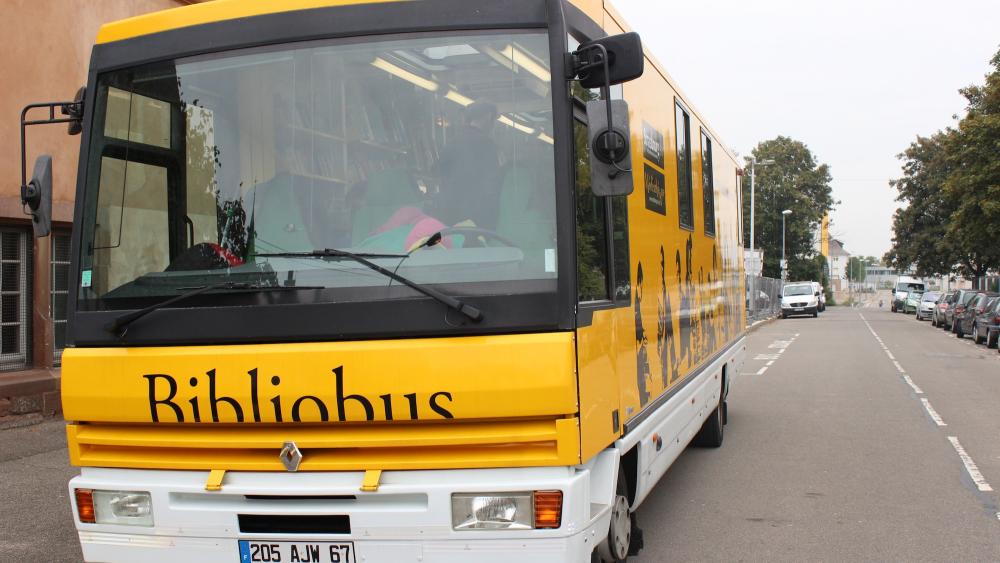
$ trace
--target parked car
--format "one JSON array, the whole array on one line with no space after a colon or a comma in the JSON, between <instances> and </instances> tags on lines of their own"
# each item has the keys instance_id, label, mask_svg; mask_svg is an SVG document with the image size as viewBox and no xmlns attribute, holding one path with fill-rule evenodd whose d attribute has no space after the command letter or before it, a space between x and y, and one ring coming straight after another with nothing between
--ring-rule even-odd
<instances>
[{"instance_id":1,"label":"parked car","mask_svg":"<svg viewBox=\"0 0 1000 563\"><path fill-rule=\"evenodd\" d=\"M931 320L932 326L939 327L943 327L945 324L945 311L951 306L953 297L957 292L953 290L942 294L938 299Z\"/></svg>"},{"instance_id":2,"label":"parked car","mask_svg":"<svg viewBox=\"0 0 1000 563\"><path fill-rule=\"evenodd\" d=\"M817 282L812 282L814 291L818 297L818 311L821 312L825 311L826 305L825 296L825 292L823 286Z\"/></svg>"},{"instance_id":3,"label":"parked car","mask_svg":"<svg viewBox=\"0 0 1000 563\"><path fill-rule=\"evenodd\" d=\"M956 328L955 333L960 338L973 332L976 317L984 312L989 302L999 294L996 293L978 292L969 303L963 311L955 313L956 323Z\"/></svg>"},{"instance_id":4,"label":"parked car","mask_svg":"<svg viewBox=\"0 0 1000 563\"><path fill-rule=\"evenodd\" d=\"M923 294L923 290L912 290L907 292L903 301L902 310L903 314L915 313L919 307L920 302Z\"/></svg>"},{"instance_id":5,"label":"parked car","mask_svg":"<svg viewBox=\"0 0 1000 563\"><path fill-rule=\"evenodd\" d=\"M915 318L919 321L926 319L930 319L934 314L937 303L941 296L941 292L925 292L922 297L919 304L915 312Z\"/></svg>"},{"instance_id":6,"label":"parked car","mask_svg":"<svg viewBox=\"0 0 1000 563\"><path fill-rule=\"evenodd\" d=\"M957 332L957 323L956 315L964 312L970 301L974 298L977 293L975 290L964 290L958 290L953 298L952 304L945 313L945 323L944 328L953 332Z\"/></svg>"},{"instance_id":7,"label":"parked car","mask_svg":"<svg viewBox=\"0 0 1000 563\"><path fill-rule=\"evenodd\" d=\"M818 317L819 297L819 293L814 288L812 282L796 282L785 285L782 290L781 309L781 314L782 318L787 318L794 315L810 315L814 317Z\"/></svg>"},{"instance_id":8,"label":"parked car","mask_svg":"<svg viewBox=\"0 0 1000 563\"><path fill-rule=\"evenodd\" d=\"M995 296L988 299L982 313L975 316L973 323L972 337L976 344L981 344L986 343L989 348L994 348L997 344L997 337L1000 326L1000 297ZM994 327L993 331L989 330L992 325Z\"/></svg>"}]
</instances>

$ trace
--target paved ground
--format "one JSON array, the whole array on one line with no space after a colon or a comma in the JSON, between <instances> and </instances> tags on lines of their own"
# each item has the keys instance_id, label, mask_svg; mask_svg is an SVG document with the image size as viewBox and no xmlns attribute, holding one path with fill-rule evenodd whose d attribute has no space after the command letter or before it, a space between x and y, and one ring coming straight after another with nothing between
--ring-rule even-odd
<instances>
[{"instance_id":1,"label":"paved ground","mask_svg":"<svg viewBox=\"0 0 1000 563\"><path fill-rule=\"evenodd\" d=\"M717 450L690 449L682 455L638 512L647 543L638 561L1000 561L999 495L989 485L1000 485L1000 354L914 320L912 315L892 314L886 310L833 307L818 317L780 320L760 328L750 336L750 355L741 380L733 383L724 446ZM977 466L983 478L974 480L958 450Z\"/></svg>"},{"instance_id":2,"label":"paved ground","mask_svg":"<svg viewBox=\"0 0 1000 563\"><path fill-rule=\"evenodd\" d=\"M874 308L852 309L835 307L815 318L796 318L769 323L751 334L749 359L730 396L730 419L722 449L690 450L683 454L638 512L647 544L638 562L685 561L1000 561L1000 495L991 489L1000 485L1000 354L901 315ZM68 467L61 421L0 432L0 562L78 562L80 556L67 501L66 482L75 471Z\"/></svg>"},{"instance_id":3,"label":"paved ground","mask_svg":"<svg viewBox=\"0 0 1000 563\"><path fill-rule=\"evenodd\" d=\"M67 483L77 470L69 466L65 440L65 423L60 420L25 427L0 430L0 562L20 563L25 562L74 562L82 559L69 505Z\"/></svg>"}]
</instances>

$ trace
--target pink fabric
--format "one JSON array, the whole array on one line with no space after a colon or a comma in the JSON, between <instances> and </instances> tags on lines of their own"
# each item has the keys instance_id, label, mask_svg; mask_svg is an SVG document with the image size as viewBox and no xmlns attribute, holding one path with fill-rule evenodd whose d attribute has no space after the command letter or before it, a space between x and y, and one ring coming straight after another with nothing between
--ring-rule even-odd
<instances>
[{"instance_id":1,"label":"pink fabric","mask_svg":"<svg viewBox=\"0 0 1000 563\"><path fill-rule=\"evenodd\" d=\"M405 248L410 249L422 240L447 227L444 223L423 213L421 209L411 206L401 208L396 212L382 225L375 230L373 234L378 234L406 225L413 226L405 241ZM443 239L441 244L446 247L451 248L451 241L448 237Z\"/></svg>"}]
</instances>

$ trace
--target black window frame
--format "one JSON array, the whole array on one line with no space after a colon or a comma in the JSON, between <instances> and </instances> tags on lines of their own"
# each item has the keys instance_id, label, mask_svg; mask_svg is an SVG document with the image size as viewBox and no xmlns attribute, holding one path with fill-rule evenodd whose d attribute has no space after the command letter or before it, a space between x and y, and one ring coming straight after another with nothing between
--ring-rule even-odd
<instances>
[{"instance_id":1,"label":"black window frame","mask_svg":"<svg viewBox=\"0 0 1000 563\"><path fill-rule=\"evenodd\" d=\"M628 202L628 196L604 196L605 253L607 268L605 279L605 298L591 301L579 301L579 281L577 280L576 293L580 310L585 313L582 320L586 321L587 311L628 306L631 302L632 291ZM585 101L573 95L571 86L569 90L573 109L572 114L574 129L577 123L590 127L587 119ZM623 227L624 239L617 250L615 242L615 220L617 207L620 207L620 213L623 218ZM568 36L572 40L582 43L590 39L582 32L574 28ZM611 89L611 99L623 99L623 85L617 85ZM574 217L576 217L577 187L574 167L573 187ZM620 282L624 282L624 291L619 293ZM575 163L576 157L574 143L572 158ZM578 266L572 272L578 277ZM578 255L578 248L574 255L574 261ZM576 239L574 226L574 244Z\"/></svg>"},{"instance_id":2,"label":"black window frame","mask_svg":"<svg viewBox=\"0 0 1000 563\"><path fill-rule=\"evenodd\" d=\"M703 230L705 235L714 238L716 237L716 224L714 178L713 157L713 140L708 132L702 126L700 130L701 144L701 172L702 176Z\"/></svg>"},{"instance_id":3,"label":"black window frame","mask_svg":"<svg viewBox=\"0 0 1000 563\"><path fill-rule=\"evenodd\" d=\"M694 232L695 228L693 197L693 190L690 125L691 121L691 113L679 99L675 99L675 150L677 165L678 220L680 228ZM681 134L683 132L685 149L683 156L680 150ZM677 119L683 114L683 129ZM688 222L684 222L687 217Z\"/></svg>"},{"instance_id":4,"label":"black window frame","mask_svg":"<svg viewBox=\"0 0 1000 563\"><path fill-rule=\"evenodd\" d=\"M81 311L76 301L80 281L81 229L74 230L67 346L139 346L334 341L544 332L573 330L577 325L574 246L574 213L571 147L558 141L555 145L555 175L558 277L554 289L527 287L515 295L501 294L467 298L466 302L490 314L480 323L470 323L446 313L437 301L421 297L395 299L377 303L327 303L296 307L271 302L262 296L249 296L242 302L207 308L189 306L157 310L155 322L136 323L122 339L102 327L125 311ZM310 40L350 41L375 35L405 37L429 33L466 33L472 31L537 30L548 34L552 68L553 138L562 139L572 135L572 108L566 82L556 77L566 76L567 19L580 23L571 9L568 19L562 3L548 0L510 0L500 3L470 3L465 0L424 0L418 3L400 2L336 6L259 15L168 30L94 46L88 78L88 92L94 92L101 73L149 63L223 51ZM82 217L87 201L85 185L97 171L91 165L93 148L82 142L74 217ZM90 139L91 129L104 121L95 109L95 96L86 97L83 138Z\"/></svg>"}]
</instances>

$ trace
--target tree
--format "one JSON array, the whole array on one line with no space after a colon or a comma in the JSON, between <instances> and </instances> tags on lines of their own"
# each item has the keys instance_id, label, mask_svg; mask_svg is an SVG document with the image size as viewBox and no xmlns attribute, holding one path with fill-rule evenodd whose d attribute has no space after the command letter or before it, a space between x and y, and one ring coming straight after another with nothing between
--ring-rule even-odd
<instances>
[{"instance_id":1,"label":"tree","mask_svg":"<svg viewBox=\"0 0 1000 563\"><path fill-rule=\"evenodd\" d=\"M904 161L902 178L892 181L890 185L900 192L896 200L907 205L895 212L893 246L884 258L899 270L914 266L918 275L959 274L968 277L978 277L1000 267L1000 245L996 245L995 234L1000 231L1000 51L991 60L992 70L983 86L971 86L960 91L968 102L966 116L960 120L956 128L949 128L928 138L920 137L899 157Z\"/></svg>"},{"instance_id":2,"label":"tree","mask_svg":"<svg viewBox=\"0 0 1000 563\"><path fill-rule=\"evenodd\" d=\"M785 234L785 252L789 262L789 275L791 279L820 279L815 271L814 235L824 215L830 211L835 203L831 194L829 166L820 164L805 143L783 136L762 142L752 151L752 157L758 161L773 160L774 164L756 168L755 221L756 247L764 251L764 276L779 277L782 251L782 210L791 209L793 213L786 217ZM744 182L744 233L749 236L750 201L749 182ZM749 248L749 238L744 241Z\"/></svg>"},{"instance_id":3,"label":"tree","mask_svg":"<svg viewBox=\"0 0 1000 563\"><path fill-rule=\"evenodd\" d=\"M849 281L854 282L863 282L866 277L866 267L867 265L864 259L860 257L851 257L848 262L847 271Z\"/></svg>"}]
</instances>

